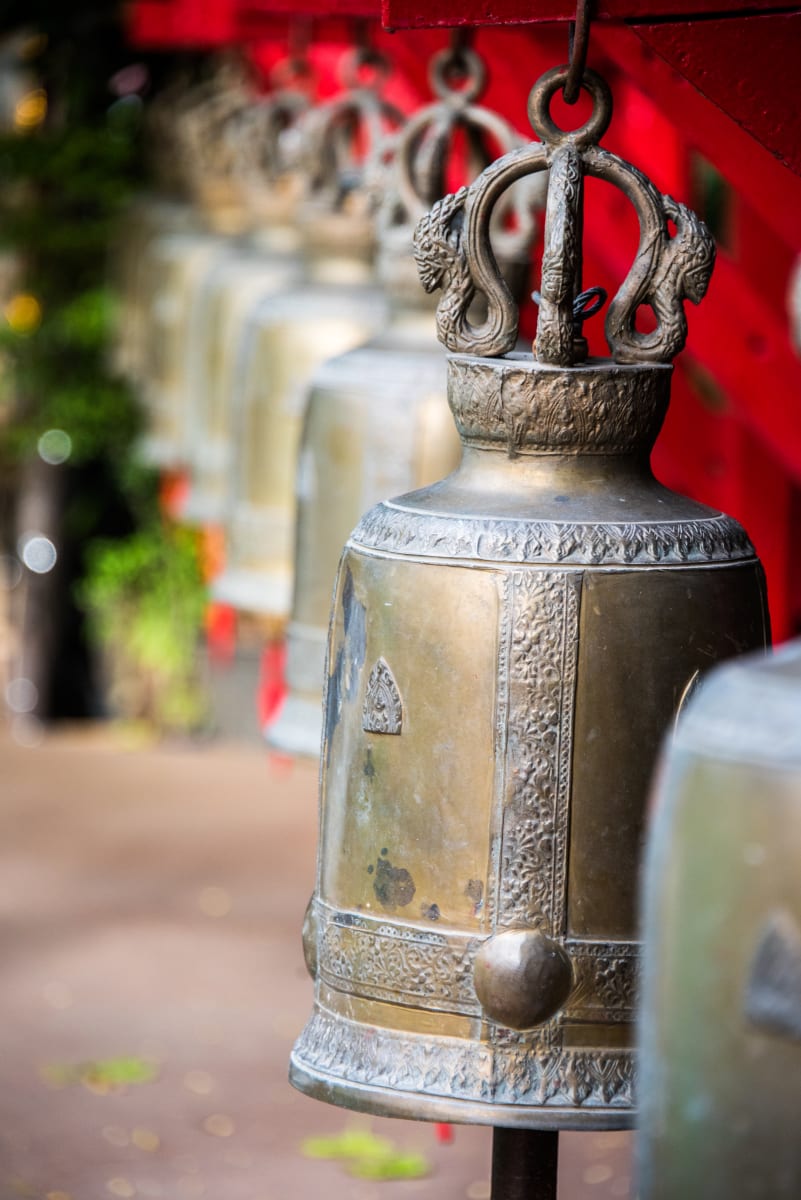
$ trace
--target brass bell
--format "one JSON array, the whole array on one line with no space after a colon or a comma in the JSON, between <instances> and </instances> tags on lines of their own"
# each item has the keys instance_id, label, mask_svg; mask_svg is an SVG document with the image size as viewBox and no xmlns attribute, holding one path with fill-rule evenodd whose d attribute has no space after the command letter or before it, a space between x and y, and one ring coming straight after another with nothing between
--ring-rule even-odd
<instances>
[{"instance_id":1,"label":"brass bell","mask_svg":"<svg viewBox=\"0 0 801 1200\"><path fill-rule=\"evenodd\" d=\"M332 587L343 542L360 516L378 500L440 479L458 464L461 449L446 401L446 359L437 340L433 304L420 288L414 266L412 239L415 223L445 191L445 177L459 130L478 148L484 136L503 153L520 144L519 135L497 114L475 104L486 79L483 62L473 50L442 51L432 59L430 74L436 101L412 115L399 135L379 217L378 273L391 300L388 327L365 345L324 363L312 379L300 452L297 485L296 561L291 619L287 631L287 696L276 721L267 727L267 744L286 753L319 756L322 726L322 681ZM526 261L534 227L531 189L516 196L514 232L497 229L495 243L504 264ZM482 167L494 157L485 151Z\"/></svg>"},{"instance_id":2,"label":"brass bell","mask_svg":"<svg viewBox=\"0 0 801 1200\"><path fill-rule=\"evenodd\" d=\"M178 100L169 138L161 136L173 145L188 191L201 201L202 218L193 228L172 230L148 242L143 258L144 289L141 303L147 315L142 336L144 347L139 389L149 424L140 447L142 459L156 467L186 468L189 455L193 381L191 357L198 345L203 307L203 284L221 263L248 244L239 238L248 228L246 194L241 179L248 163L243 153L249 142L241 133L249 128L251 97L244 88L239 74L224 66L208 83L185 91Z\"/></svg>"},{"instance_id":3,"label":"brass bell","mask_svg":"<svg viewBox=\"0 0 801 1200\"><path fill-rule=\"evenodd\" d=\"M147 306L149 293L147 267L150 246L161 235L189 232L197 228L197 214L189 204L155 193L136 196L121 217L110 265L111 280L116 294L119 312L112 351L115 371L136 387L141 387L146 371L147 353Z\"/></svg>"},{"instance_id":4,"label":"brass bell","mask_svg":"<svg viewBox=\"0 0 801 1200\"><path fill-rule=\"evenodd\" d=\"M450 350L448 397L463 444L462 465L447 480L374 507L353 531L341 559L331 619L321 773L321 837L317 884L306 922L306 953L315 977L314 1011L291 1057L291 1082L310 1095L369 1112L543 1130L626 1127L634 1121L634 1022L638 975L637 878L648 781L661 736L689 683L717 660L764 644L767 634L763 572L745 532L733 519L666 490L651 475L648 456L668 406L672 359L686 340L683 300L703 298L714 262L714 244L704 225L682 205L661 194L638 170L597 144L611 119L611 95L603 78L587 70L581 83L593 101L592 116L574 132L558 130L548 108L568 73L559 67L540 78L528 100L531 124L541 139L496 160L472 185L442 199L416 229L416 255L424 286L439 289L438 334ZM640 242L634 264L608 309L604 331L613 357L582 360L581 319L589 300L581 290L582 180L588 174L621 187L640 217ZM549 170L540 307L534 356L514 352L519 315L498 270L489 239L489 213L512 180ZM643 303L654 308L656 329L639 334L634 317ZM485 298L486 316L477 322L469 310L477 293Z\"/></svg>"},{"instance_id":5,"label":"brass bell","mask_svg":"<svg viewBox=\"0 0 801 1200\"><path fill-rule=\"evenodd\" d=\"M374 209L392 131L401 123L401 115L381 98L378 78L375 87L357 86L361 52L346 64L346 91L310 112L302 122L306 194L298 209L308 282L264 299L249 319L249 328L238 350L237 386L230 400L234 408L234 457L225 515L226 567L211 589L216 599L240 609L280 623L289 615L292 594L295 509L295 472L309 380L321 362L366 340L384 325L387 315L386 296L373 280Z\"/></svg>"},{"instance_id":6,"label":"brass bell","mask_svg":"<svg viewBox=\"0 0 801 1200\"><path fill-rule=\"evenodd\" d=\"M292 170L282 147L308 106L304 92L283 88L260 101L251 117L247 140L254 158L240 180L248 198L254 229L246 243L220 259L202 279L198 301L197 336L189 347L187 445L189 487L178 515L184 522L216 525L223 522L233 466L235 421L232 400L236 395L242 353L247 353L251 328L264 299L302 284L304 273L299 233L294 216L300 189L298 173Z\"/></svg>"},{"instance_id":7,"label":"brass bell","mask_svg":"<svg viewBox=\"0 0 801 1200\"><path fill-rule=\"evenodd\" d=\"M703 1194L704 1200L795 1200L801 1193L801 1143L797 1132L801 1099L801 640L776 652L727 665L711 673L681 715L657 776L645 873L643 996L640 1031L641 1069L640 1195L646 1200L673 1200Z\"/></svg>"}]
</instances>

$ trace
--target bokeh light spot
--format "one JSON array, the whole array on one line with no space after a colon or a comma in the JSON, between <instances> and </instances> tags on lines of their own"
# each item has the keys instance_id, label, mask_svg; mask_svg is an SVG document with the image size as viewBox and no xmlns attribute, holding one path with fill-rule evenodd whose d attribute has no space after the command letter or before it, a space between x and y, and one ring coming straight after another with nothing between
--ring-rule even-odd
<instances>
[{"instance_id":1,"label":"bokeh light spot","mask_svg":"<svg viewBox=\"0 0 801 1200\"><path fill-rule=\"evenodd\" d=\"M224 888L213 886L202 888L198 898L198 904L202 912L208 916L218 918L228 915L231 909L231 897Z\"/></svg>"},{"instance_id":2,"label":"bokeh light spot","mask_svg":"<svg viewBox=\"0 0 801 1200\"><path fill-rule=\"evenodd\" d=\"M225 1114L218 1114L208 1116L203 1123L203 1127L206 1132L214 1136L221 1137L229 1137L234 1133L235 1127L233 1120Z\"/></svg>"},{"instance_id":3,"label":"bokeh light spot","mask_svg":"<svg viewBox=\"0 0 801 1200\"><path fill-rule=\"evenodd\" d=\"M60 429L50 429L43 433L38 440L38 454L47 463L51 465L59 465L65 462L70 456L72 448L72 442L68 433Z\"/></svg>"},{"instance_id":4,"label":"bokeh light spot","mask_svg":"<svg viewBox=\"0 0 801 1200\"><path fill-rule=\"evenodd\" d=\"M159 1149L160 1143L160 1138L156 1133L150 1130L142 1128L135 1128L132 1133L131 1137L131 1141L138 1149L150 1153L154 1153Z\"/></svg>"},{"instance_id":5,"label":"bokeh light spot","mask_svg":"<svg viewBox=\"0 0 801 1200\"><path fill-rule=\"evenodd\" d=\"M115 1177L108 1181L106 1185L107 1189L112 1195L125 1198L135 1196L136 1190L134 1186L130 1181L123 1177Z\"/></svg>"},{"instance_id":6,"label":"bokeh light spot","mask_svg":"<svg viewBox=\"0 0 801 1200\"><path fill-rule=\"evenodd\" d=\"M5 690L6 703L13 712L20 713L30 713L35 709L38 701L38 689L33 681L24 677L18 677L9 681Z\"/></svg>"},{"instance_id":7,"label":"bokeh light spot","mask_svg":"<svg viewBox=\"0 0 801 1200\"><path fill-rule=\"evenodd\" d=\"M37 574L45 574L53 569L57 561L58 555L55 545L49 538L39 533L27 533L21 538L18 547L19 556L27 568Z\"/></svg>"},{"instance_id":8,"label":"bokeh light spot","mask_svg":"<svg viewBox=\"0 0 801 1200\"><path fill-rule=\"evenodd\" d=\"M44 89L38 88L25 94L16 104L14 114L14 125L20 129L34 129L43 122L47 113L47 97Z\"/></svg>"},{"instance_id":9,"label":"bokeh light spot","mask_svg":"<svg viewBox=\"0 0 801 1200\"><path fill-rule=\"evenodd\" d=\"M188 1072L185 1076L183 1082L186 1089L196 1094L203 1095L208 1094L213 1090L214 1084L212 1076L208 1072L197 1069Z\"/></svg>"},{"instance_id":10,"label":"bokeh light spot","mask_svg":"<svg viewBox=\"0 0 801 1200\"><path fill-rule=\"evenodd\" d=\"M41 305L34 295L27 293L18 293L7 302L3 309L3 313L8 324L15 333L26 334L33 332L41 323L42 313Z\"/></svg>"}]
</instances>

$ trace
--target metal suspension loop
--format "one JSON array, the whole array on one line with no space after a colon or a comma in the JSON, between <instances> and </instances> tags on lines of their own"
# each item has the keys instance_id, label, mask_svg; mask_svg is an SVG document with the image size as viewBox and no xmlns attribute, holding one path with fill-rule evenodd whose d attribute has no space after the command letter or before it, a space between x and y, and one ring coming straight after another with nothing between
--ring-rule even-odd
<instances>
[{"instance_id":1,"label":"metal suspension loop","mask_svg":"<svg viewBox=\"0 0 801 1200\"><path fill-rule=\"evenodd\" d=\"M571 22L569 28L569 64L563 90L563 96L566 103L570 105L575 104L580 93L581 83L585 69L588 49L591 18L590 13L590 0L577 0L575 21Z\"/></svg>"}]
</instances>

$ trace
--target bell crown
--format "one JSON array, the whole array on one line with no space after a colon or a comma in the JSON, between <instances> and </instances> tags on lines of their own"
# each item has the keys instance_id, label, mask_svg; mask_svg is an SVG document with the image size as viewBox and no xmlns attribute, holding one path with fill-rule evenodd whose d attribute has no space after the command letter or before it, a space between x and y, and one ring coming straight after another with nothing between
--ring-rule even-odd
<instances>
[{"instance_id":1,"label":"bell crown","mask_svg":"<svg viewBox=\"0 0 801 1200\"><path fill-rule=\"evenodd\" d=\"M520 311L500 273L489 235L492 212L511 183L547 170L548 180L541 287L537 298L540 310L533 356L542 364L570 367L586 357L586 344L580 332L583 320L601 307L606 293L597 288L581 291L583 203L583 179L587 175L608 181L627 195L637 214L641 231L634 263L608 306L604 333L614 361L629 364L668 363L684 346L687 333L684 301L700 302L707 289L715 258L715 243L705 224L684 205L661 193L638 168L598 145L612 118L612 96L606 81L594 71L585 70L580 84L593 100L592 114L584 124L572 131L560 130L550 114L550 101L568 78L566 65L548 71L535 83L528 100L528 118L539 139L517 148L495 161L470 185L441 199L419 222L415 232L415 258L425 291L443 290L437 309L438 336L449 350L481 357L502 357L516 346ZM657 326L648 334L636 330L636 314L643 305L652 309ZM473 323L469 311L477 295L485 300L486 315L481 323Z\"/></svg>"}]
</instances>

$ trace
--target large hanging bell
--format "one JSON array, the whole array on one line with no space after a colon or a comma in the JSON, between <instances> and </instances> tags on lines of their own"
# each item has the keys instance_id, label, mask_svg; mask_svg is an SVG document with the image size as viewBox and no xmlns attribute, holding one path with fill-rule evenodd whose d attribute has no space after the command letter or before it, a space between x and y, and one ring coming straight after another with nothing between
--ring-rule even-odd
<instances>
[{"instance_id":1,"label":"large hanging bell","mask_svg":"<svg viewBox=\"0 0 801 1200\"><path fill-rule=\"evenodd\" d=\"M633 1121L634 1027L638 969L637 876L648 782L660 738L693 681L715 661L764 644L767 632L763 572L743 529L729 517L667 491L651 475L648 456L668 405L672 357L685 342L684 299L701 300L713 266L714 246L707 229L683 206L662 195L639 171L598 145L611 117L611 93L598 74L584 73L594 112L584 127L563 133L549 115L550 100L567 78L563 67L543 75L530 94L529 117L541 139L498 159L472 185L438 202L415 234L418 265L426 288L442 287L438 333L450 350L448 396L463 444L462 466L446 480L376 507L362 519L346 545L337 580L331 621L321 774L321 840L316 891L308 911L304 943L315 984L314 1013L291 1054L291 1080L310 1095L358 1109L407 1117L550 1129L625 1127ZM634 265L608 309L605 328L612 359L587 359L580 322L591 298L581 291L582 180L587 173L619 186L636 207L641 238ZM535 355L515 353L518 315L490 249L489 213L511 181L547 169L549 176L539 317ZM640 304L652 306L657 328L641 335L634 322ZM469 311L477 292L486 300L486 319L475 325Z\"/></svg>"},{"instance_id":2,"label":"large hanging bell","mask_svg":"<svg viewBox=\"0 0 801 1200\"><path fill-rule=\"evenodd\" d=\"M476 104L485 79L484 64L474 52L463 49L438 53L431 62L431 84L438 99L411 116L398 138L385 194L379 213L378 272L391 302L388 327L366 344L324 364L312 378L300 452L297 485L296 559L291 620L287 632L287 697L277 719L267 730L268 745L287 753L319 756L322 724L322 682L332 587L343 542L362 514L379 500L441 478L458 464L461 447L446 402L446 361L437 339L433 304L418 285L411 242L416 222L446 190L444 181L460 130L476 148L486 139L503 154L520 143L519 135L498 115ZM500 228L496 236L503 263L526 261L534 230L532 191L516 190L513 233ZM483 167L494 155L485 151Z\"/></svg>"},{"instance_id":3,"label":"large hanging bell","mask_svg":"<svg viewBox=\"0 0 801 1200\"><path fill-rule=\"evenodd\" d=\"M801 641L768 656L722 666L703 683L680 718L657 779L645 875L644 963L641 1030L642 1129L639 1136L640 1194L644 1200L677 1200L702 1194L705 1200L795 1200L801 1193L801 1141L797 1133L801 1101Z\"/></svg>"},{"instance_id":4,"label":"large hanging bell","mask_svg":"<svg viewBox=\"0 0 801 1200\"><path fill-rule=\"evenodd\" d=\"M373 282L374 210L390 134L401 122L401 115L372 88L357 86L359 57L346 67L349 85L341 95L311 111L302 126L307 195L297 209L305 255L307 283L265 298L249 319L246 334L239 346L236 388L231 400L234 410L234 456L230 490L226 502L226 569L213 585L214 597L239 609L283 622L290 611L294 561L295 473L309 381L318 364L365 341L383 326L388 315L385 293Z\"/></svg>"}]
</instances>

